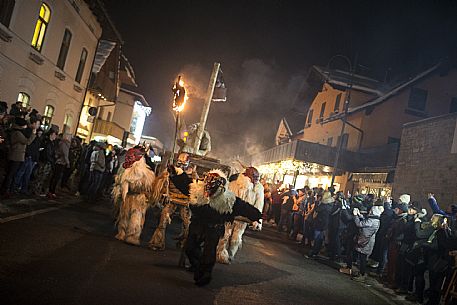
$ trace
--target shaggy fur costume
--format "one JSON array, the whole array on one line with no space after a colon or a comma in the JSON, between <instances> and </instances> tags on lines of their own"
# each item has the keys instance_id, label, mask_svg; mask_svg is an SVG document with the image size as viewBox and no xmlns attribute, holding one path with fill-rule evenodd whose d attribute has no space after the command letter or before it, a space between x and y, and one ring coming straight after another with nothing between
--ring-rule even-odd
<instances>
[{"instance_id":1,"label":"shaggy fur costume","mask_svg":"<svg viewBox=\"0 0 457 305\"><path fill-rule=\"evenodd\" d=\"M190 270L194 272L194 279L196 284L200 286L210 283L212 270L216 261L216 255L218 242L224 233L224 224L233 221L235 216L243 216L255 221L261 219L261 214L257 209L238 198L224 185L220 185L216 192L208 198L205 195L205 182L193 182L190 187L190 206L192 215L188 239L186 245L185 252L191 264ZM224 173L218 172L218 175L227 181ZM214 174L214 171L209 172Z\"/></svg>"},{"instance_id":2,"label":"shaggy fur costume","mask_svg":"<svg viewBox=\"0 0 457 305\"><path fill-rule=\"evenodd\" d=\"M121 168L119 173L116 178L114 187L112 192L115 208L118 212L117 220L118 230L116 238L130 244L139 245L140 241L139 238L143 227L145 214L148 206L155 205L159 203L161 192L165 184L167 173L163 174L156 178L154 173L146 164L143 157L138 161L134 162L132 166L128 168Z\"/></svg>"},{"instance_id":3,"label":"shaggy fur costume","mask_svg":"<svg viewBox=\"0 0 457 305\"><path fill-rule=\"evenodd\" d=\"M149 242L149 247L154 250L165 250L166 230L167 227L171 222L172 217L176 210L179 209L179 214L182 221L182 229L181 234L177 238L180 242L180 246L182 246L188 235L190 220L190 211L188 206L189 196L183 193L189 187L188 183L192 181L188 176L189 175L177 167L175 178L176 185L172 184L170 188L168 201L162 210L159 224ZM170 178L167 183L173 183Z\"/></svg>"},{"instance_id":4,"label":"shaggy fur costume","mask_svg":"<svg viewBox=\"0 0 457 305\"><path fill-rule=\"evenodd\" d=\"M242 237L247 226L247 222L236 220L225 224L225 231L224 235L220 240L217 249L217 261L220 263L227 264L233 259L237 252L242 246ZM229 186L230 190L238 197L252 205L262 212L264 203L264 196L263 187L259 182L254 186L249 177L245 176L244 174L240 174L236 180L231 182Z\"/></svg>"}]
</instances>

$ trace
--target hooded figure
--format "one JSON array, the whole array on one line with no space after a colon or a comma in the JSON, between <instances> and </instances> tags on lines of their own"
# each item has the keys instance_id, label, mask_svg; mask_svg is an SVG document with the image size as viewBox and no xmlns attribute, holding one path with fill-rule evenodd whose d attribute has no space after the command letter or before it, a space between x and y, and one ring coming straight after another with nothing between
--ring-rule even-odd
<instances>
[{"instance_id":1,"label":"hooded figure","mask_svg":"<svg viewBox=\"0 0 457 305\"><path fill-rule=\"evenodd\" d=\"M261 213L263 209L264 201L264 189L262 185L259 181L259 173L255 167L248 167L243 174L238 175L238 178L230 183L229 188L235 195L256 208ZM242 245L242 237L247 226L246 221L234 220L236 221L226 223L224 236L220 241L217 250L217 261L220 263L228 264L234 257ZM261 220L253 222L253 228L260 231L262 224Z\"/></svg>"},{"instance_id":2,"label":"hooded figure","mask_svg":"<svg viewBox=\"0 0 457 305\"><path fill-rule=\"evenodd\" d=\"M116 238L130 244L137 245L141 244L139 238L142 230L145 218L145 214L148 207L148 203L154 204L158 202L162 194L161 191L168 174L166 172L162 175L156 178L154 173L147 165L143 156L144 152L141 148L137 147L129 149L126 155L126 160L120 170L116 178L114 187L112 192L115 206L119 211L117 219L118 231Z\"/></svg>"},{"instance_id":3,"label":"hooded figure","mask_svg":"<svg viewBox=\"0 0 457 305\"><path fill-rule=\"evenodd\" d=\"M375 205L370 209L368 216L366 218L361 215L359 210L356 207L353 212L354 216L354 221L357 228L359 228L359 232L357 237L357 241L355 249L358 255L359 266L360 270L360 276L352 278L355 280L360 281L365 281L366 275L367 258L372 252L375 242L375 237L380 225L380 217L385 208L381 205ZM348 268L352 268L352 261L348 267Z\"/></svg>"},{"instance_id":4,"label":"hooded figure","mask_svg":"<svg viewBox=\"0 0 457 305\"><path fill-rule=\"evenodd\" d=\"M235 216L241 216L246 217L252 221L259 221L261 218L261 212L256 208L237 197L227 187L227 178L225 174L218 170L213 170L208 173L203 181L196 181L190 185L190 208L192 213L188 236L185 249L185 252L191 264L189 271L194 272L195 285L202 286L208 284L211 280L211 276L212 270L216 261L216 250L220 237L224 236L225 223L234 221Z\"/></svg>"}]
</instances>

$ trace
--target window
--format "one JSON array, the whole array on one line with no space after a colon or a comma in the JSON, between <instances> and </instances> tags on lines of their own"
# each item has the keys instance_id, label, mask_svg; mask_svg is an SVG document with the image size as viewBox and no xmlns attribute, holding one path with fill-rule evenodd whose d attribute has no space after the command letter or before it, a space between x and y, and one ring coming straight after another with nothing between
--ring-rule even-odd
<instances>
[{"instance_id":1,"label":"window","mask_svg":"<svg viewBox=\"0 0 457 305\"><path fill-rule=\"evenodd\" d=\"M30 104L30 97L27 93L21 92L20 91L17 98L17 102L21 102L23 107L28 107Z\"/></svg>"},{"instance_id":2,"label":"window","mask_svg":"<svg viewBox=\"0 0 457 305\"><path fill-rule=\"evenodd\" d=\"M400 138L390 137L389 135L388 140L388 144L400 143Z\"/></svg>"},{"instance_id":3,"label":"window","mask_svg":"<svg viewBox=\"0 0 457 305\"><path fill-rule=\"evenodd\" d=\"M63 132L65 133L69 133L71 132L71 128L73 123L73 118L71 114L66 114L65 117L64 121L64 125Z\"/></svg>"},{"instance_id":4,"label":"window","mask_svg":"<svg viewBox=\"0 0 457 305\"><path fill-rule=\"evenodd\" d=\"M335 102L334 109L334 113L338 113L339 111L340 103L342 95L341 93L337 95Z\"/></svg>"},{"instance_id":5,"label":"window","mask_svg":"<svg viewBox=\"0 0 457 305\"><path fill-rule=\"evenodd\" d=\"M106 121L111 121L112 113L113 112L108 112Z\"/></svg>"},{"instance_id":6,"label":"window","mask_svg":"<svg viewBox=\"0 0 457 305\"><path fill-rule=\"evenodd\" d=\"M81 54L80 60L75 78L76 82L80 83L81 81L84 70L85 65L88 53L86 49L84 47Z\"/></svg>"},{"instance_id":7,"label":"window","mask_svg":"<svg viewBox=\"0 0 457 305\"><path fill-rule=\"evenodd\" d=\"M326 104L326 103L325 101L321 106L320 114L319 117L319 121L322 122L324 117L325 110Z\"/></svg>"},{"instance_id":8,"label":"window","mask_svg":"<svg viewBox=\"0 0 457 305\"><path fill-rule=\"evenodd\" d=\"M419 111L424 112L426 108L426 101L428 92L425 90L417 88L411 88L411 90L408 103L408 108L410 109Z\"/></svg>"},{"instance_id":9,"label":"window","mask_svg":"<svg viewBox=\"0 0 457 305\"><path fill-rule=\"evenodd\" d=\"M333 137L329 137L331 138L328 138L327 142L327 146L332 146L333 142Z\"/></svg>"},{"instance_id":10,"label":"window","mask_svg":"<svg viewBox=\"0 0 457 305\"><path fill-rule=\"evenodd\" d=\"M343 140L342 145L342 149L347 149L348 144L349 134L345 133L344 133L342 138ZM340 137L338 137L338 142L337 144L339 147L340 143Z\"/></svg>"},{"instance_id":11,"label":"window","mask_svg":"<svg viewBox=\"0 0 457 305\"><path fill-rule=\"evenodd\" d=\"M0 0L0 23L7 27L9 27L11 19L12 14L14 10L15 2L15 0Z\"/></svg>"},{"instance_id":12,"label":"window","mask_svg":"<svg viewBox=\"0 0 457 305\"><path fill-rule=\"evenodd\" d=\"M64 33L64 34L61 46L57 63L57 67L59 67L62 71L64 68L65 64L68 53L68 51L70 46L72 35L71 33L67 28Z\"/></svg>"},{"instance_id":13,"label":"window","mask_svg":"<svg viewBox=\"0 0 457 305\"><path fill-rule=\"evenodd\" d=\"M307 127L311 126L312 122L313 114L313 109L312 109L310 110L309 110L308 114L307 123Z\"/></svg>"},{"instance_id":14,"label":"window","mask_svg":"<svg viewBox=\"0 0 457 305\"><path fill-rule=\"evenodd\" d=\"M50 105L45 106L45 110L42 117L42 128L45 130L49 129L54 113L54 107Z\"/></svg>"},{"instance_id":15,"label":"window","mask_svg":"<svg viewBox=\"0 0 457 305\"><path fill-rule=\"evenodd\" d=\"M37 51L41 52L42 47L50 17L51 13L49 6L44 3L41 4L40 10L38 19L36 23L35 29L31 44Z\"/></svg>"},{"instance_id":16,"label":"window","mask_svg":"<svg viewBox=\"0 0 457 305\"><path fill-rule=\"evenodd\" d=\"M104 112L104 108L103 107L99 107L98 114L98 119L103 119Z\"/></svg>"},{"instance_id":17,"label":"window","mask_svg":"<svg viewBox=\"0 0 457 305\"><path fill-rule=\"evenodd\" d=\"M457 97L453 97L455 98L452 98L450 108L450 113L456 113L457 111Z\"/></svg>"}]
</instances>

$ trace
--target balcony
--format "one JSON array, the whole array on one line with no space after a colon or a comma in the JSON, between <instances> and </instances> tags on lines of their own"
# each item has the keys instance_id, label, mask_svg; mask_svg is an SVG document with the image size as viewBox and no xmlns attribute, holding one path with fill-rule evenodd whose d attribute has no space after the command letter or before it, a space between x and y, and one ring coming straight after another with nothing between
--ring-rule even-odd
<instances>
[{"instance_id":1,"label":"balcony","mask_svg":"<svg viewBox=\"0 0 457 305\"><path fill-rule=\"evenodd\" d=\"M282 144L260 153L251 156L249 162L255 165L278 162L284 160L294 160L319 164L332 167L334 163L338 148L325 145L297 140L288 143ZM393 169L396 165L398 150L398 143L393 143L356 152L344 150L341 153L338 168L349 172L371 169Z\"/></svg>"},{"instance_id":2,"label":"balcony","mask_svg":"<svg viewBox=\"0 0 457 305\"><path fill-rule=\"evenodd\" d=\"M117 124L113 122L103 120L99 119L96 119L94 123L94 127L93 132L99 134L105 135L108 136L108 135L116 138L122 140L123 138L124 133L124 129Z\"/></svg>"}]
</instances>

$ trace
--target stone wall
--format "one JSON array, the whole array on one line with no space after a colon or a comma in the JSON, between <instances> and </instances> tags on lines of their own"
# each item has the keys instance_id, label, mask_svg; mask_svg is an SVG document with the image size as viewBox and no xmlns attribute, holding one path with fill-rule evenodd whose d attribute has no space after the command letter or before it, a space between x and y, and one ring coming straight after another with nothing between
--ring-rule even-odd
<instances>
[{"instance_id":1,"label":"stone wall","mask_svg":"<svg viewBox=\"0 0 457 305\"><path fill-rule=\"evenodd\" d=\"M429 192L435 193L438 203L443 208L452 203L457 203L457 113L441 116L427 119L404 125L402 133L399 155L396 170L393 193L396 199L401 193L407 193L411 194L412 200L417 200L426 205L428 191Z\"/></svg>"}]
</instances>

